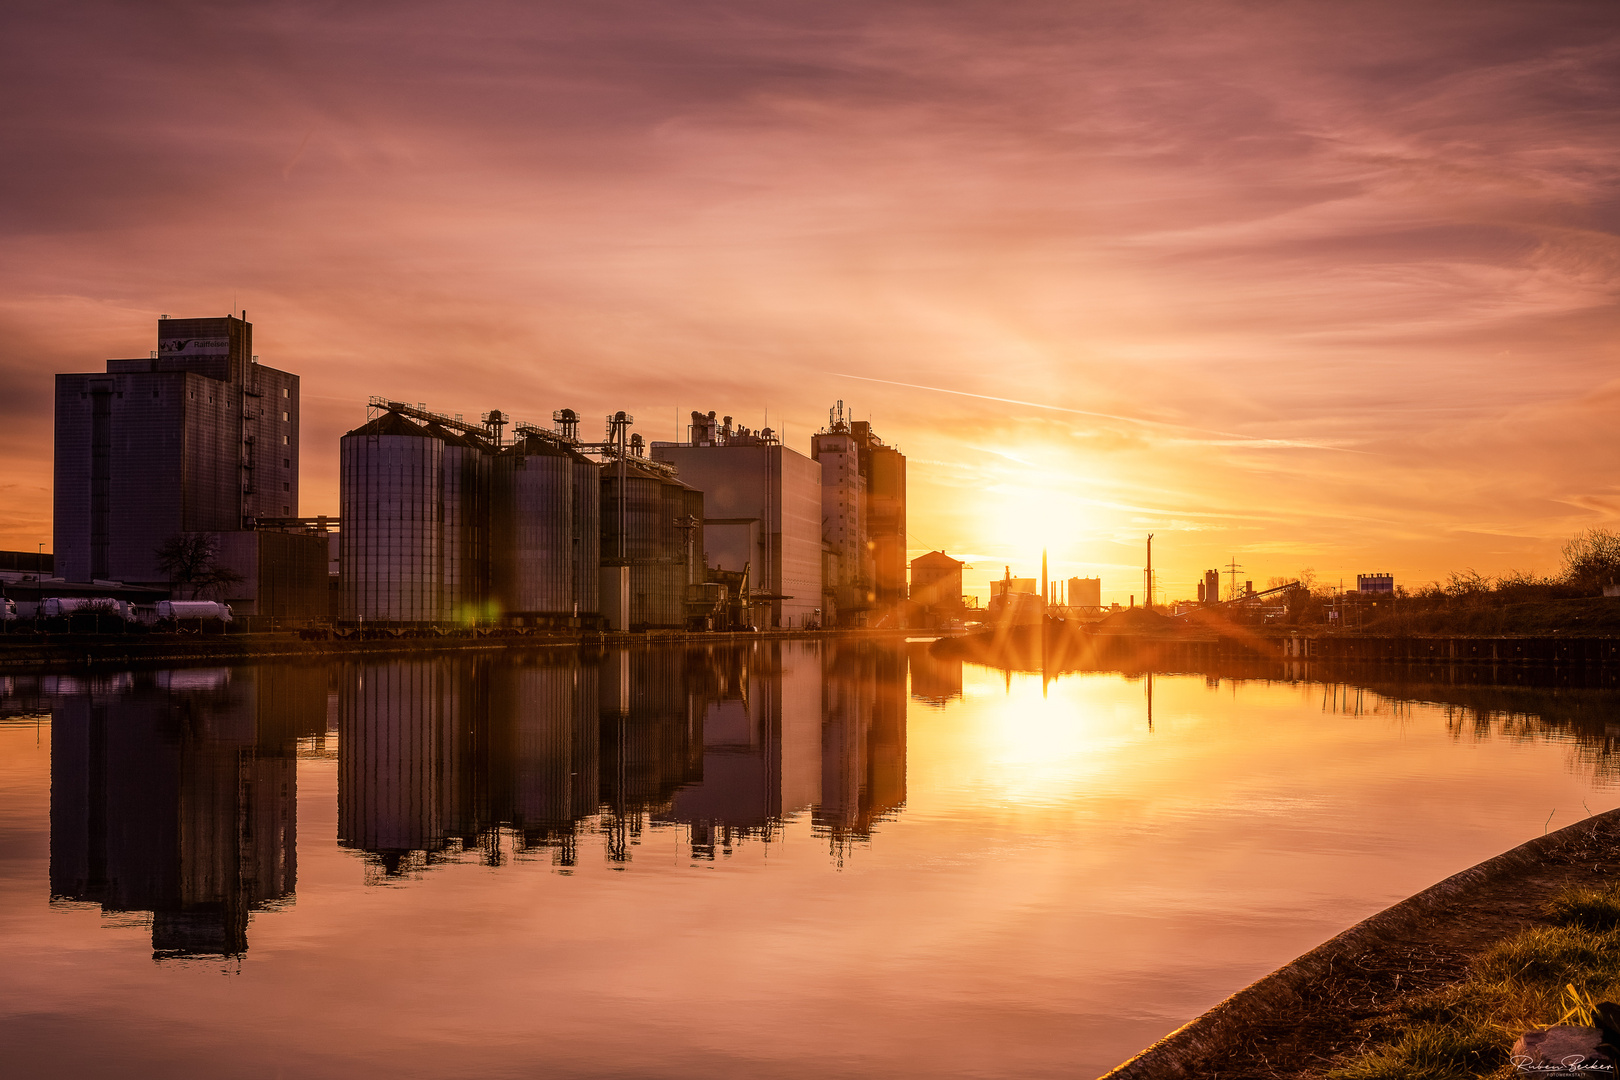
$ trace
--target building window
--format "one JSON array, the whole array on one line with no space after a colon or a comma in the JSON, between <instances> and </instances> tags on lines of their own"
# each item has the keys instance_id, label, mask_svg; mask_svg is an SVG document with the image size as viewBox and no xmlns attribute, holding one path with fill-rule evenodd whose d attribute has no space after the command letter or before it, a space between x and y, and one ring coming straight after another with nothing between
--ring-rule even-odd
<instances>
[{"instance_id":1,"label":"building window","mask_svg":"<svg viewBox=\"0 0 1620 1080\"><path fill-rule=\"evenodd\" d=\"M290 422L290 413L285 411L283 413L283 422Z\"/></svg>"},{"instance_id":2,"label":"building window","mask_svg":"<svg viewBox=\"0 0 1620 1080\"><path fill-rule=\"evenodd\" d=\"M290 491L290 482L283 482L283 491Z\"/></svg>"},{"instance_id":3,"label":"building window","mask_svg":"<svg viewBox=\"0 0 1620 1080\"><path fill-rule=\"evenodd\" d=\"M286 398L290 397L290 388L283 388L283 397Z\"/></svg>"},{"instance_id":4,"label":"building window","mask_svg":"<svg viewBox=\"0 0 1620 1080\"><path fill-rule=\"evenodd\" d=\"M284 458L283 461L283 468L290 468L290 459Z\"/></svg>"},{"instance_id":5,"label":"building window","mask_svg":"<svg viewBox=\"0 0 1620 1080\"><path fill-rule=\"evenodd\" d=\"M289 445L289 436L283 434L283 445Z\"/></svg>"}]
</instances>

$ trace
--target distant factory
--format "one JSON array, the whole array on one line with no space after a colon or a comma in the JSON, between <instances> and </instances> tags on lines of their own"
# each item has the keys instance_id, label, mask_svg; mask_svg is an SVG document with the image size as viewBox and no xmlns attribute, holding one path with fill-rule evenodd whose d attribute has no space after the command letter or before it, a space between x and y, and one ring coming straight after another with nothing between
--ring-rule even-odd
<instances>
[{"instance_id":1,"label":"distant factory","mask_svg":"<svg viewBox=\"0 0 1620 1080\"><path fill-rule=\"evenodd\" d=\"M601 442L582 441L578 414L566 409L555 412L551 429L517 422L509 441L504 430L511 420L497 409L477 423L378 397L371 402L372 419L340 439L340 619L345 622L417 625L495 622L550 628L685 628L689 586L703 582L703 493L681 482L668 464L646 459L642 439L628 431L633 419L622 412L608 417Z\"/></svg>"},{"instance_id":2,"label":"distant factory","mask_svg":"<svg viewBox=\"0 0 1620 1080\"><path fill-rule=\"evenodd\" d=\"M814 458L785 447L770 427L754 430L712 413L693 412L687 441L645 444L624 412L608 417L601 442L584 442L573 410L558 410L549 429L518 422L506 440L509 418L497 409L474 423L381 398L372 400L373 418L342 438L340 616L343 622L418 625L484 621L553 628L660 629L803 628L834 625L901 625L906 596L904 456L875 437L867 423L846 423L838 411L813 441Z\"/></svg>"},{"instance_id":3,"label":"distant factory","mask_svg":"<svg viewBox=\"0 0 1620 1080\"><path fill-rule=\"evenodd\" d=\"M933 580L923 606L908 598L905 457L836 404L805 455L783 444L771 427L752 428L696 411L685 441L645 444L623 411L606 417L601 436L586 437L574 410L557 410L548 427L515 421L499 408L470 419L387 398L371 398L367 420L339 439L339 514L307 519L299 511L299 376L259 363L244 317L158 320L157 348L144 359L108 359L105 372L56 376L54 577L35 570L29 617L65 596L126 616L166 600L208 600L224 619L267 616L394 628L501 625L555 630L734 629L906 625L908 617L954 615L960 606L960 564L938 552L948 583Z\"/></svg>"},{"instance_id":4,"label":"distant factory","mask_svg":"<svg viewBox=\"0 0 1620 1080\"><path fill-rule=\"evenodd\" d=\"M58 374L55 381L54 572L65 583L94 585L98 594L151 600L208 574L220 596L245 613L309 618L327 612L327 541L316 523L298 520L299 377L262 364L252 352L252 325L239 317L158 320L157 347L147 358L106 360L105 372ZM164 565L159 551L187 536L208 535L212 546L183 565Z\"/></svg>"}]
</instances>

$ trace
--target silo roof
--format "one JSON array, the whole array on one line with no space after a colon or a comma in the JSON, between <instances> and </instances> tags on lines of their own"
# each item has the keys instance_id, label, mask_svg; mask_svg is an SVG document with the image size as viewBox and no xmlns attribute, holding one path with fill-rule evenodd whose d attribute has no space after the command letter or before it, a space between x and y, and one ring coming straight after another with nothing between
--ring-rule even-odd
<instances>
[{"instance_id":1,"label":"silo roof","mask_svg":"<svg viewBox=\"0 0 1620 1080\"><path fill-rule=\"evenodd\" d=\"M432 435L446 443L447 445L465 447L482 450L487 449L484 445L467 434L450 429L436 423L428 425L426 430Z\"/></svg>"},{"instance_id":2,"label":"silo roof","mask_svg":"<svg viewBox=\"0 0 1620 1080\"><path fill-rule=\"evenodd\" d=\"M347 433L345 437L352 436L386 435L436 438L436 435L421 425L395 412L389 411L363 425Z\"/></svg>"},{"instance_id":3,"label":"silo roof","mask_svg":"<svg viewBox=\"0 0 1620 1080\"><path fill-rule=\"evenodd\" d=\"M590 460L577 453L549 440L530 436L522 438L505 448L502 454L518 456L536 456L567 457L579 460Z\"/></svg>"}]
</instances>

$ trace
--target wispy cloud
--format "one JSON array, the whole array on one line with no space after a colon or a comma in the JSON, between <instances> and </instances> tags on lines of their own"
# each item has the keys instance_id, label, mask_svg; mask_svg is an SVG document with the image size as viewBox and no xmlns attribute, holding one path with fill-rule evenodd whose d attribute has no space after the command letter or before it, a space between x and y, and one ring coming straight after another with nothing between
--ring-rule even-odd
<instances>
[{"instance_id":1,"label":"wispy cloud","mask_svg":"<svg viewBox=\"0 0 1620 1080\"><path fill-rule=\"evenodd\" d=\"M632 410L659 439L695 407L784 425L799 446L841 396L912 454L915 534L961 550L991 551L991 514L975 503L976 465L938 469L992 443L1022 462L1060 462L1043 491L1076 539L1061 559L1130 563L1118 544L1142 513L1187 527L1159 535L1167 571L1189 578L1219 550L1273 551L1280 566L1371 563L1426 580L1454 564L1547 565L1567 531L1615 519L1611 432L1620 422L1613 381L1620 330L1619 29L1607 2L1310 5L906 2L575 4L471 0L452 14L424 0L315 9L280 1L226 9L180 0L155 19L141 6L94 0L11 11L0 47L0 137L14 166L0 176L0 469L36 496L0 527L0 546L33 548L49 515L50 375L149 350L156 315L224 313L238 288L264 358L303 374L306 510L335 508L335 440L380 392L454 411Z\"/></svg>"}]
</instances>

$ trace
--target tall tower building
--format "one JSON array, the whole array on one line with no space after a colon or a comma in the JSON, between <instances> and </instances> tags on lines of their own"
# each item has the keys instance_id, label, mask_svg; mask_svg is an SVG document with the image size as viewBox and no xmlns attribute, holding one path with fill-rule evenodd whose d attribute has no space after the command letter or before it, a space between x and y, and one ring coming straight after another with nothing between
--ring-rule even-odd
<instances>
[{"instance_id":1,"label":"tall tower building","mask_svg":"<svg viewBox=\"0 0 1620 1080\"><path fill-rule=\"evenodd\" d=\"M869 422L846 420L841 403L829 413L829 426L812 437L812 456L822 467L823 495L823 537L837 565L837 583L831 587L839 621L842 625L887 623L899 626L900 608L907 597L906 458L896 448L886 445L873 431Z\"/></svg>"},{"instance_id":2,"label":"tall tower building","mask_svg":"<svg viewBox=\"0 0 1620 1080\"><path fill-rule=\"evenodd\" d=\"M180 533L227 533L251 528L260 520L298 516L299 377L255 362L251 323L228 315L220 319L159 319L157 347L146 359L108 359L105 372L56 375L54 542L56 573L71 581L114 580L145 584L165 583L155 561L158 546Z\"/></svg>"},{"instance_id":3,"label":"tall tower building","mask_svg":"<svg viewBox=\"0 0 1620 1080\"><path fill-rule=\"evenodd\" d=\"M839 402L837 410L829 410L829 427L812 436L812 459L820 463L822 487L822 535L828 561L824 576L828 624L858 625L877 600L873 584L873 558L868 546L866 514L866 481L862 474L858 447Z\"/></svg>"}]
</instances>

